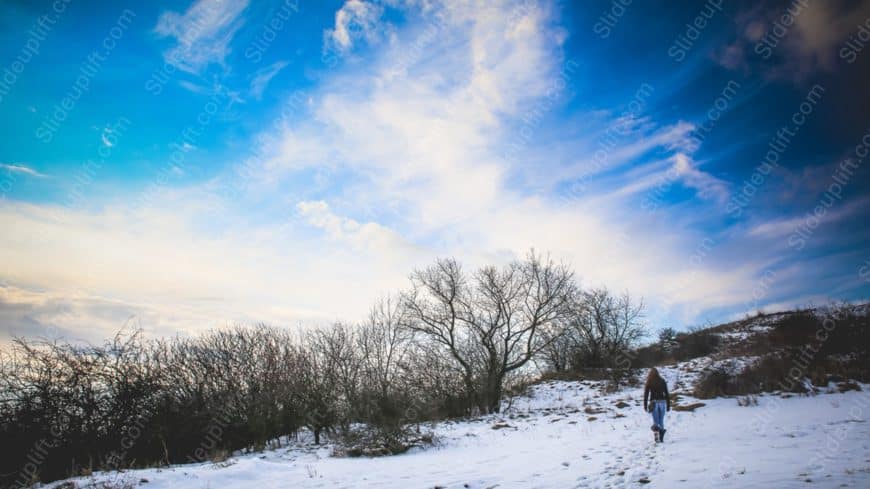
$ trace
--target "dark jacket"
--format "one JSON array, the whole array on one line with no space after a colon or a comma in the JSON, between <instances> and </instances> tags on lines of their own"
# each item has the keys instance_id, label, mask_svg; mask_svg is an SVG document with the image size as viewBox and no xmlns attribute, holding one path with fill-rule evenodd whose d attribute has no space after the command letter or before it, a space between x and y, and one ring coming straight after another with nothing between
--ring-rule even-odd
<instances>
[{"instance_id":1,"label":"dark jacket","mask_svg":"<svg viewBox=\"0 0 870 489\"><path fill-rule=\"evenodd\" d=\"M644 391L644 409L646 412L648 405L648 400L652 401L659 400L667 400L667 410L670 410L670 400L667 385L663 378L659 378L646 383Z\"/></svg>"}]
</instances>

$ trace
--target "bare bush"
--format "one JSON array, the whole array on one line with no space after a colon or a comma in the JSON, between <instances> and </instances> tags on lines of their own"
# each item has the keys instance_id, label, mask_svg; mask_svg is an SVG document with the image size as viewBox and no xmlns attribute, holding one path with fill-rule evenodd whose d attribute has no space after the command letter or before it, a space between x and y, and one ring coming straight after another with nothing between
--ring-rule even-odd
<instances>
[{"instance_id":1,"label":"bare bush","mask_svg":"<svg viewBox=\"0 0 870 489\"><path fill-rule=\"evenodd\" d=\"M613 385L620 385L630 378L635 364L634 349L646 333L643 317L644 302L632 300L629 294L615 295L602 288L576 293L572 299L567 313L559 322L556 329L545 331L547 341L541 355L546 366L553 372L568 370L611 380Z\"/></svg>"},{"instance_id":2,"label":"bare bush","mask_svg":"<svg viewBox=\"0 0 870 489\"><path fill-rule=\"evenodd\" d=\"M416 408L414 390L410 388L412 382L408 361L412 351L413 332L403 326L404 312L401 302L386 298L378 302L372 309L366 322L357 328L357 345L362 358L362 393L358 406L360 418L366 422L368 432L367 441L376 449L388 453L395 453L408 447L408 441L411 437L408 423L418 420L420 414Z\"/></svg>"},{"instance_id":3,"label":"bare bush","mask_svg":"<svg viewBox=\"0 0 870 489\"><path fill-rule=\"evenodd\" d=\"M658 341L659 345L665 353L669 353L673 351L678 344L677 339L677 331L673 328L667 327L660 330L658 334Z\"/></svg>"},{"instance_id":4,"label":"bare bush","mask_svg":"<svg viewBox=\"0 0 870 489\"><path fill-rule=\"evenodd\" d=\"M194 339L176 339L168 341L143 341L139 332L120 334L112 341L100 347L18 340L2 363L4 374L0 380L0 434L4 446L27 447L0 459L1 487L21 485L21 481L49 480L103 470L210 459L214 453L263 448L267 441L298 430L300 414L297 373L299 356L287 333L262 326L210 333Z\"/></svg>"},{"instance_id":5,"label":"bare bush","mask_svg":"<svg viewBox=\"0 0 870 489\"><path fill-rule=\"evenodd\" d=\"M742 396L737 399L738 406L744 407L757 406L758 404L758 400L757 396L753 395L745 395L747 396Z\"/></svg>"},{"instance_id":6,"label":"bare bush","mask_svg":"<svg viewBox=\"0 0 870 489\"><path fill-rule=\"evenodd\" d=\"M709 355L715 352L721 341L720 336L708 328L695 327L690 328L688 332L677 334L674 339L677 345L672 349L675 360L680 361L684 361L703 356Z\"/></svg>"}]
</instances>

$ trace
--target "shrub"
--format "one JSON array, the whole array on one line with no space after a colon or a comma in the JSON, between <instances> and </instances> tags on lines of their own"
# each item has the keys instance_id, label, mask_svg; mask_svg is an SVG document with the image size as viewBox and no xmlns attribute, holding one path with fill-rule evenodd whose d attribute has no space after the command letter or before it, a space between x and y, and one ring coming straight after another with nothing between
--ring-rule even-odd
<instances>
[{"instance_id":1,"label":"shrub","mask_svg":"<svg viewBox=\"0 0 870 489\"><path fill-rule=\"evenodd\" d=\"M678 334L675 339L676 345L673 349L673 355L675 360L680 362L703 356L709 355L715 352L720 342L720 336L709 329L695 328L686 333Z\"/></svg>"},{"instance_id":2,"label":"shrub","mask_svg":"<svg viewBox=\"0 0 870 489\"><path fill-rule=\"evenodd\" d=\"M745 395L747 396L742 396L737 399L738 406L745 407L754 406L758 406L758 400L756 396L752 395Z\"/></svg>"},{"instance_id":3,"label":"shrub","mask_svg":"<svg viewBox=\"0 0 870 489\"><path fill-rule=\"evenodd\" d=\"M731 373L724 369L716 369L703 374L694 386L693 396L700 399L709 399L722 396L732 395L736 393L735 382L735 378Z\"/></svg>"},{"instance_id":4,"label":"shrub","mask_svg":"<svg viewBox=\"0 0 870 489\"><path fill-rule=\"evenodd\" d=\"M769 355L740 372L735 380L735 385L739 385L743 389L735 390L734 394L741 394L767 392L777 390L792 392L804 392L802 378L790 379L789 372L794 364L794 358L789 355Z\"/></svg>"},{"instance_id":5,"label":"shrub","mask_svg":"<svg viewBox=\"0 0 870 489\"><path fill-rule=\"evenodd\" d=\"M673 351L676 347L675 345L666 350L661 344L654 344L639 348L633 353L633 357L632 366L641 369L662 365L672 358Z\"/></svg>"},{"instance_id":6,"label":"shrub","mask_svg":"<svg viewBox=\"0 0 870 489\"><path fill-rule=\"evenodd\" d=\"M409 429L402 429L390 432L389 436L384 436L385 432L379 428L366 425L360 425L352 428L339 436L333 454L340 457L373 457L395 455L407 452L411 448L424 446L432 444L434 437L430 434L418 434Z\"/></svg>"},{"instance_id":7,"label":"shrub","mask_svg":"<svg viewBox=\"0 0 870 489\"><path fill-rule=\"evenodd\" d=\"M755 394L778 390L797 393L806 393L804 370L799 371L801 375L794 377L795 358L790 355L770 355L739 372L734 372L721 368L710 371L703 375L696 383L694 390L695 397L706 399L723 396L733 396Z\"/></svg>"}]
</instances>

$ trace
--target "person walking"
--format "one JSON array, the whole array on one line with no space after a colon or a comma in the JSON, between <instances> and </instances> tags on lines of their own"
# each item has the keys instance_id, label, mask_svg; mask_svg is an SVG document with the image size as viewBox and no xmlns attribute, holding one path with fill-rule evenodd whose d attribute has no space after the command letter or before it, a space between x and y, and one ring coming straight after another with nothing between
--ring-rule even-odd
<instances>
[{"instance_id":1,"label":"person walking","mask_svg":"<svg viewBox=\"0 0 870 489\"><path fill-rule=\"evenodd\" d=\"M644 390L644 410L652 414L653 422L651 429L655 434L655 438L656 442L662 442L666 431L664 427L664 420L665 412L670 410L670 399L666 382L660 375L656 368L651 368L647 377Z\"/></svg>"}]
</instances>

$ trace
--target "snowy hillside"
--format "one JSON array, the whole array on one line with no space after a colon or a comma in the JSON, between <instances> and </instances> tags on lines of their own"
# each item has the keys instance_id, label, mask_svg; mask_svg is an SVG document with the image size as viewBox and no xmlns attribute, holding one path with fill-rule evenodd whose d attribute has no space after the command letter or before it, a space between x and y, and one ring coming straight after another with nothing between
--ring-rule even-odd
<instances>
[{"instance_id":1,"label":"snowy hillside","mask_svg":"<svg viewBox=\"0 0 870 489\"><path fill-rule=\"evenodd\" d=\"M667 436L663 445L653 443L649 415L642 411L642 390L635 387L604 396L597 382L548 382L534 386L526 396L515 398L502 414L458 422L445 422L429 427L435 435L435 446L396 456L376 458L331 458L330 449L300 442L291 448L234 457L222 463L206 463L82 478L49 487L87 487L97 482L113 482L103 487L123 487L127 484L150 489L281 488L528 488L610 487L870 487L870 394L865 384L862 391L839 393L833 387L815 396L759 395L757 406L741 407L733 397L699 401L686 395L687 379L698 366L697 361L661 369L673 392L680 392L679 407L704 402L693 411L671 411L666 418Z\"/></svg>"}]
</instances>

